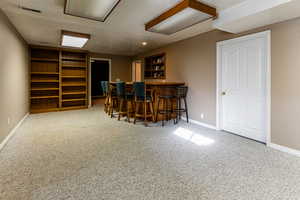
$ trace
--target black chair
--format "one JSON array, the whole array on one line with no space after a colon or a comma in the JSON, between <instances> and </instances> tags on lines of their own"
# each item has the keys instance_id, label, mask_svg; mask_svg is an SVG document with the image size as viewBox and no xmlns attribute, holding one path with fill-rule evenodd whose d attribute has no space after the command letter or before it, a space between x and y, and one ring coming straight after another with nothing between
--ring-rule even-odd
<instances>
[{"instance_id":1,"label":"black chair","mask_svg":"<svg viewBox=\"0 0 300 200\"><path fill-rule=\"evenodd\" d=\"M148 118L152 117L152 121L154 121L153 102L153 92L151 89L149 90L146 89L146 86L144 82L134 82L133 85L134 99L135 105L134 124L136 123L136 119L139 117L144 119L145 126L147 126L147 122ZM142 111L143 112L139 113L139 110L140 112L142 107ZM147 94L147 92L149 93L151 94ZM149 106L149 110L147 109ZM150 113L148 112L150 109Z\"/></svg>"},{"instance_id":2,"label":"black chair","mask_svg":"<svg viewBox=\"0 0 300 200\"><path fill-rule=\"evenodd\" d=\"M168 121L170 120L172 116L171 116L174 112L174 99L176 98L175 93L176 87L174 86L166 86L162 88L161 88L158 93L157 96L157 105L155 121L157 122L158 118L158 115L162 115L162 126L164 126L164 121Z\"/></svg>"},{"instance_id":3,"label":"black chair","mask_svg":"<svg viewBox=\"0 0 300 200\"><path fill-rule=\"evenodd\" d=\"M116 85L116 92L118 100L119 107L118 110L118 119L119 121L122 116L126 116L127 118L127 120L130 124L130 113L131 115L130 108L130 104L128 103L131 103L131 107L133 108L133 97L132 93L128 93L126 90L126 86L125 82L117 82Z\"/></svg>"},{"instance_id":4,"label":"black chair","mask_svg":"<svg viewBox=\"0 0 300 200\"><path fill-rule=\"evenodd\" d=\"M186 115L186 119L188 124L189 123L188 110L186 96L187 98L188 88L187 86L179 86L175 88L177 89L176 90L175 97L177 100L177 108L172 111L176 113L176 122L174 123L178 123L178 122L181 118L182 113L185 113ZM184 103L184 108L182 108L182 99Z\"/></svg>"}]
</instances>

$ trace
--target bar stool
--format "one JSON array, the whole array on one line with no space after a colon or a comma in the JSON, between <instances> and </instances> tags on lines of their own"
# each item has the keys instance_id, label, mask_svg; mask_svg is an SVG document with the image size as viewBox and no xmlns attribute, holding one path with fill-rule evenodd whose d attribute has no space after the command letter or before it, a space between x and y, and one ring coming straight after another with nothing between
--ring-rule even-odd
<instances>
[{"instance_id":1,"label":"bar stool","mask_svg":"<svg viewBox=\"0 0 300 200\"><path fill-rule=\"evenodd\" d=\"M116 92L119 104L118 113L118 119L119 121L122 116L126 116L127 118L127 120L130 124L130 114L133 112L130 112L130 104L128 103L131 103L131 107L133 108L133 97L132 93L130 93L126 92L126 86L125 82L119 82L117 83L116 84ZM125 110L124 108L125 105Z\"/></svg>"},{"instance_id":2,"label":"bar stool","mask_svg":"<svg viewBox=\"0 0 300 200\"><path fill-rule=\"evenodd\" d=\"M174 113L174 109L176 108L173 108L174 103L173 102L174 98L176 98L175 93L176 87L172 86L168 87L164 87L160 89L157 98L157 107L155 120L157 123L158 117L158 115L163 115L162 118L162 126L164 126L164 120L169 121L171 118L172 113ZM162 108L160 107L161 103L162 101Z\"/></svg>"},{"instance_id":3,"label":"bar stool","mask_svg":"<svg viewBox=\"0 0 300 200\"><path fill-rule=\"evenodd\" d=\"M152 119L152 121L154 121L153 104L153 90L147 90L144 82L134 82L133 85L134 98L135 106L134 123L135 125L137 117L142 117L144 120L145 126L148 126L147 121L150 116ZM139 113L140 109L141 107L142 109L142 113ZM147 91L150 92L150 95L147 94ZM149 108L149 110L147 109L148 106ZM149 112L147 111L150 111L150 114Z\"/></svg>"},{"instance_id":4,"label":"bar stool","mask_svg":"<svg viewBox=\"0 0 300 200\"><path fill-rule=\"evenodd\" d=\"M178 86L177 88L176 86L176 91L175 95L177 102L177 108L172 111L176 113L176 121L174 121L174 123L178 123L178 122L181 118L182 113L185 113L186 115L186 119L188 124L189 123L188 110L186 96L187 98L188 87L186 86ZM181 106L182 100L184 101L184 108L182 108L182 104Z\"/></svg>"},{"instance_id":5,"label":"bar stool","mask_svg":"<svg viewBox=\"0 0 300 200\"><path fill-rule=\"evenodd\" d=\"M114 115L114 111L118 112L118 98L116 94L116 87L112 85L110 85L109 88L109 93L108 97L109 96L108 110L108 114L112 119Z\"/></svg>"},{"instance_id":6,"label":"bar stool","mask_svg":"<svg viewBox=\"0 0 300 200\"><path fill-rule=\"evenodd\" d=\"M104 109L105 113L109 112L108 111L109 103L109 94L108 81L101 81L101 86L103 93L104 98L105 96Z\"/></svg>"}]
</instances>

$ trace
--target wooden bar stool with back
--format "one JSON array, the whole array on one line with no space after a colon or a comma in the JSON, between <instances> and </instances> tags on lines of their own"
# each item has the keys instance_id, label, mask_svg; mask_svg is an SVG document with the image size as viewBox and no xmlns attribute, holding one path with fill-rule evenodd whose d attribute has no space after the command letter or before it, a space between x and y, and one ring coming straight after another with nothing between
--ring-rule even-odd
<instances>
[{"instance_id":1,"label":"wooden bar stool with back","mask_svg":"<svg viewBox=\"0 0 300 200\"><path fill-rule=\"evenodd\" d=\"M181 119L182 113L185 113L186 115L186 120L188 124L189 122L188 110L187 103L187 99L186 101L188 91L188 87L186 86L178 86L177 88L176 86L176 91L175 96L177 100L177 108L172 111L176 113L176 119L175 123L179 123L177 122ZM182 100L184 103L184 109L182 106Z\"/></svg>"},{"instance_id":2,"label":"wooden bar stool with back","mask_svg":"<svg viewBox=\"0 0 300 200\"><path fill-rule=\"evenodd\" d=\"M175 108L174 103L175 97L176 99L175 93L176 87L174 86L168 86L160 89L157 95L157 99L156 112L155 120L157 123L158 119L158 115L162 115L162 126L164 126L164 121L168 121L170 120L172 116L171 116L174 112Z\"/></svg>"},{"instance_id":3,"label":"wooden bar stool with back","mask_svg":"<svg viewBox=\"0 0 300 200\"><path fill-rule=\"evenodd\" d=\"M134 124L136 123L136 120L139 116L139 118L143 118L145 126L149 125L147 123L149 117L153 123L154 119L153 98L153 90L149 89L148 91L146 88L146 86L144 82L134 82L133 85L134 99L135 105Z\"/></svg>"},{"instance_id":4,"label":"wooden bar stool with back","mask_svg":"<svg viewBox=\"0 0 300 200\"><path fill-rule=\"evenodd\" d=\"M133 98L133 94L131 92L127 92L126 90L126 86L125 82L117 82L116 85L116 92L119 104L118 113L118 119L119 121L122 116L126 116L128 122L130 123L130 114L133 112L129 109L133 110L134 106ZM131 103L131 108L130 106Z\"/></svg>"}]
</instances>

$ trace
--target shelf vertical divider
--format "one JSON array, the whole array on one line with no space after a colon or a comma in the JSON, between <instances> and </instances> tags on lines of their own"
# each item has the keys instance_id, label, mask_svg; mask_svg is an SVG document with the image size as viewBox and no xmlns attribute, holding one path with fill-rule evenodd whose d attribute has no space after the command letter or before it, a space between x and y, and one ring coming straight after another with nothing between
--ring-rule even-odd
<instances>
[{"instance_id":1,"label":"shelf vertical divider","mask_svg":"<svg viewBox=\"0 0 300 200\"><path fill-rule=\"evenodd\" d=\"M59 50L59 108L62 108L62 52L63 51Z\"/></svg>"}]
</instances>

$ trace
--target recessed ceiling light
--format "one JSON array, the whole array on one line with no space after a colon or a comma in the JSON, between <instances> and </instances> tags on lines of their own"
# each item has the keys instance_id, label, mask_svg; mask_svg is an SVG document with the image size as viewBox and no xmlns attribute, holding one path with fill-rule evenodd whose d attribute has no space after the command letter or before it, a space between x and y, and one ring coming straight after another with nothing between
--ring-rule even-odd
<instances>
[{"instance_id":1,"label":"recessed ceiling light","mask_svg":"<svg viewBox=\"0 0 300 200\"><path fill-rule=\"evenodd\" d=\"M147 45L147 42L142 42L142 45L145 46Z\"/></svg>"},{"instance_id":2,"label":"recessed ceiling light","mask_svg":"<svg viewBox=\"0 0 300 200\"><path fill-rule=\"evenodd\" d=\"M88 34L79 33L67 31L62 30L62 38L61 45L64 46L71 47L82 48L87 42L90 38L90 35Z\"/></svg>"}]
</instances>

